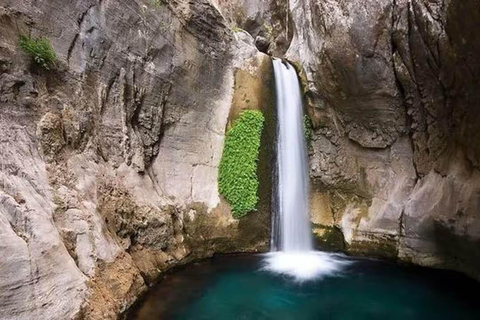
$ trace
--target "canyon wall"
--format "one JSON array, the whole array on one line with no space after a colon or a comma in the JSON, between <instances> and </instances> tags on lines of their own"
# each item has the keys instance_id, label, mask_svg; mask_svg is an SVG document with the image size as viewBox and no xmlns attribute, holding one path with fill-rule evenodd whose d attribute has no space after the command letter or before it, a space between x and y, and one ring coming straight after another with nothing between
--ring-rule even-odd
<instances>
[{"instance_id":1,"label":"canyon wall","mask_svg":"<svg viewBox=\"0 0 480 320\"><path fill-rule=\"evenodd\" d=\"M286 57L298 63L305 89L305 101L315 129L310 152L310 172L312 180L312 220L320 245L357 254L373 255L411 262L422 265L456 269L480 278L480 173L479 168L480 96L479 85L480 63L474 54L480 49L480 37L476 31L480 25L480 12L476 1L436 0L322 1L296 0L289 3L295 26L295 35Z\"/></svg>"},{"instance_id":2,"label":"canyon wall","mask_svg":"<svg viewBox=\"0 0 480 320\"><path fill-rule=\"evenodd\" d=\"M0 3L0 221L0 319L115 319L164 271L173 266L209 256L216 252L229 252L267 250L269 235L269 203L263 200L261 209L240 221L233 219L229 207L217 193L217 168L221 157L224 134L234 96L237 110L265 107L272 103L270 58L258 52L250 35L245 32L232 32L219 12L209 1L110 1L106 0L58 1L6 1ZM48 71L38 67L19 47L19 35L48 38L58 57L55 67Z\"/></svg>"},{"instance_id":3,"label":"canyon wall","mask_svg":"<svg viewBox=\"0 0 480 320\"><path fill-rule=\"evenodd\" d=\"M166 269L220 252L263 251L268 249L271 188L269 183L274 122L271 58L258 50L291 60L298 68L303 85L306 107L315 127L310 149L312 220L319 247L458 270L479 278L480 262L480 136L479 87L480 63L474 54L480 51L480 39L475 31L480 23L480 13L474 0L386 0L366 1L326 0L255 1L201 0L140 0L22 1L4 0L0 2L0 247L0 319L115 319ZM268 122L260 150L260 209L239 220L232 219L229 207L217 192L217 173L225 131L241 110L262 109ZM21 34L49 38L59 59L52 70L39 69L17 44Z\"/></svg>"},{"instance_id":4,"label":"canyon wall","mask_svg":"<svg viewBox=\"0 0 480 320\"><path fill-rule=\"evenodd\" d=\"M294 26L289 8L288 1L280 0L269 0L265 1L251 0L212 0L224 17L227 23L235 30L243 30L251 35L257 48L261 51L277 57L283 57L289 46L293 36Z\"/></svg>"}]
</instances>

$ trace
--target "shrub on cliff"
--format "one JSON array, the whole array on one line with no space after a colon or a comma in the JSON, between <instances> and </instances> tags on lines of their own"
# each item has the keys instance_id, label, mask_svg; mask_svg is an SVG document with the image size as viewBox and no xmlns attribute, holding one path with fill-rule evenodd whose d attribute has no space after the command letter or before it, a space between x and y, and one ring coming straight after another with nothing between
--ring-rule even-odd
<instances>
[{"instance_id":1,"label":"shrub on cliff","mask_svg":"<svg viewBox=\"0 0 480 320\"><path fill-rule=\"evenodd\" d=\"M35 39L29 36L21 35L19 38L19 44L23 51L32 57L33 61L38 65L43 68L48 70L52 68L55 64L56 59L56 55L49 41L45 38L39 38Z\"/></svg>"},{"instance_id":2,"label":"shrub on cliff","mask_svg":"<svg viewBox=\"0 0 480 320\"><path fill-rule=\"evenodd\" d=\"M304 115L303 121L305 138L307 143L307 147L310 147L313 137L313 125L311 119L308 115Z\"/></svg>"},{"instance_id":3,"label":"shrub on cliff","mask_svg":"<svg viewBox=\"0 0 480 320\"><path fill-rule=\"evenodd\" d=\"M242 112L231 128L227 131L222 158L220 163L219 172L219 191L231 205L234 218L239 218L244 216L249 212L255 209L258 201L257 193L259 184L257 173L257 165L261 138L264 122L264 117L260 111L250 110Z\"/></svg>"}]
</instances>

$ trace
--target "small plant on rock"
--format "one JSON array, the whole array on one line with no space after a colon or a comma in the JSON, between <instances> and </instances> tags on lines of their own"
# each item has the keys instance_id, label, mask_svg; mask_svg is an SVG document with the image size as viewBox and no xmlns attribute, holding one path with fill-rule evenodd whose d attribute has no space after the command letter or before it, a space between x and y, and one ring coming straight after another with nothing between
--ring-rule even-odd
<instances>
[{"instance_id":1,"label":"small plant on rock","mask_svg":"<svg viewBox=\"0 0 480 320\"><path fill-rule=\"evenodd\" d=\"M241 28L237 26L233 26L232 29L232 30L234 33L238 33L243 31L243 29L241 29Z\"/></svg>"},{"instance_id":2,"label":"small plant on rock","mask_svg":"<svg viewBox=\"0 0 480 320\"><path fill-rule=\"evenodd\" d=\"M160 7L162 3L163 0L150 0L150 4L156 7Z\"/></svg>"},{"instance_id":3,"label":"small plant on rock","mask_svg":"<svg viewBox=\"0 0 480 320\"><path fill-rule=\"evenodd\" d=\"M305 138L307 143L307 147L310 147L311 145L312 140L313 136L313 125L311 120L309 116L308 115L304 115L304 130Z\"/></svg>"},{"instance_id":4,"label":"small plant on rock","mask_svg":"<svg viewBox=\"0 0 480 320\"><path fill-rule=\"evenodd\" d=\"M266 34L267 39L268 38L272 37L273 33L273 29L272 25L268 24L265 24L264 26Z\"/></svg>"},{"instance_id":5,"label":"small plant on rock","mask_svg":"<svg viewBox=\"0 0 480 320\"><path fill-rule=\"evenodd\" d=\"M264 117L260 111L252 110L242 112L231 128L227 131L222 158L220 163L219 172L219 191L231 205L233 216L236 218L244 217L248 212L255 210L258 201L258 197L257 193L259 184L257 173L257 166L261 136L264 124Z\"/></svg>"},{"instance_id":6,"label":"small plant on rock","mask_svg":"<svg viewBox=\"0 0 480 320\"><path fill-rule=\"evenodd\" d=\"M19 44L23 51L32 57L33 61L38 65L44 69L49 70L54 67L57 58L55 53L48 39L44 38L32 38L31 36L21 35L19 39Z\"/></svg>"}]
</instances>

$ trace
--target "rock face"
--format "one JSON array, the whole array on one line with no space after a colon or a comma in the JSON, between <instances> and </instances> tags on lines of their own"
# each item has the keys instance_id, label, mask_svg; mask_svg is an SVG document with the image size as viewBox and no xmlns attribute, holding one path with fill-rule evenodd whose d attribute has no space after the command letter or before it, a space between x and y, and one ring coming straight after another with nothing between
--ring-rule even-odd
<instances>
[{"instance_id":1,"label":"rock face","mask_svg":"<svg viewBox=\"0 0 480 320\"><path fill-rule=\"evenodd\" d=\"M476 0L386 0L364 1L328 0L255 1L203 0L130 0L26 1L3 0L0 5L0 250L0 319L116 319L161 273L171 267L221 252L260 251L268 248L270 200L271 150L275 126L270 58L254 48L290 59L301 71L306 103L315 128L310 154L312 185L312 220L319 244L330 249L403 260L423 265L456 269L480 278L480 135L479 88L480 63L474 54L480 51L480 13ZM242 109L263 109L267 120L260 158L260 209L241 220L232 219L228 205L217 194L217 173L225 129ZM56 67L49 71L36 67L17 44L20 35L47 36L59 58Z\"/></svg>"},{"instance_id":2,"label":"rock face","mask_svg":"<svg viewBox=\"0 0 480 320\"><path fill-rule=\"evenodd\" d=\"M241 0L237 1L227 0L212 0L213 2L222 13L228 23L237 31L241 29L250 34L255 40L255 44L260 51L271 54L278 57L282 57L289 47L293 34L293 26L288 5L288 1L280 0L268 0L264 1L252 0Z\"/></svg>"},{"instance_id":3,"label":"rock face","mask_svg":"<svg viewBox=\"0 0 480 320\"><path fill-rule=\"evenodd\" d=\"M289 2L295 31L287 57L302 66L308 111L316 127L311 150L311 174L314 192L312 196L314 230L324 243L326 238L339 239L343 234L343 241L335 241L337 249L345 248L349 252L394 258L429 266L454 268L479 278L480 208L479 151L480 113L477 106L480 102L479 84L480 64L474 57L480 46L480 38L476 30L480 25L478 3L472 0L433 1L401 0L356 1L326 0L318 1L299 0Z\"/></svg>"},{"instance_id":4,"label":"rock face","mask_svg":"<svg viewBox=\"0 0 480 320\"><path fill-rule=\"evenodd\" d=\"M234 85L238 74L255 79L241 86L245 96L236 102L237 108L267 108L270 87L258 87L258 79L269 79L269 57L256 51L251 35L231 32L218 10L208 0L190 1L109 1L85 0L66 3L62 1L5 1L0 4L0 193L0 273L0 319L114 319L132 303L161 272L173 266L221 252L267 250L269 227L269 203L263 200L261 209L242 221L232 219L229 208L220 198L217 191L217 170L231 104L239 88ZM18 40L20 34L44 36L50 40L58 57L57 67L49 71L40 69L19 49Z\"/></svg>"}]
</instances>

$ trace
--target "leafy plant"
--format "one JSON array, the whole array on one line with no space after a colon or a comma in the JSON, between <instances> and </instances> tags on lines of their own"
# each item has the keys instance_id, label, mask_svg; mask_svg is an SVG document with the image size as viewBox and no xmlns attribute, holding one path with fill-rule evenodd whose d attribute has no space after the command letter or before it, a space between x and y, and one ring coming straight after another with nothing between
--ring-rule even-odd
<instances>
[{"instance_id":1,"label":"leafy plant","mask_svg":"<svg viewBox=\"0 0 480 320\"><path fill-rule=\"evenodd\" d=\"M31 36L21 35L19 38L19 44L22 49L29 55L30 55L36 64L48 70L55 66L55 63L57 58L55 53L48 39L44 38L32 38Z\"/></svg>"},{"instance_id":2,"label":"leafy plant","mask_svg":"<svg viewBox=\"0 0 480 320\"><path fill-rule=\"evenodd\" d=\"M257 193L259 184L257 173L257 166L261 136L264 124L264 117L260 111L252 110L248 110L241 113L231 128L227 131L222 158L220 163L219 172L219 191L231 205L233 216L237 218L243 217L249 212L255 209L258 201L258 197Z\"/></svg>"},{"instance_id":3,"label":"leafy plant","mask_svg":"<svg viewBox=\"0 0 480 320\"><path fill-rule=\"evenodd\" d=\"M304 115L303 121L304 123L304 130L305 138L307 143L307 147L310 147L311 145L312 140L313 136L313 125L311 120L309 116L308 115Z\"/></svg>"}]
</instances>

